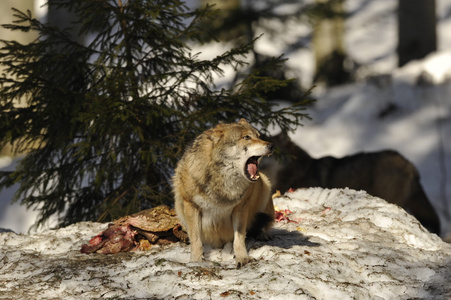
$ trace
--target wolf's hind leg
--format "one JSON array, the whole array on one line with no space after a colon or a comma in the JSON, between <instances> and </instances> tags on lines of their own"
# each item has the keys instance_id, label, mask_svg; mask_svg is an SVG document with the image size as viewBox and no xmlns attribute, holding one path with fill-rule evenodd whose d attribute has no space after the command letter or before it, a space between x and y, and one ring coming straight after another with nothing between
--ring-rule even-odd
<instances>
[{"instance_id":1,"label":"wolf's hind leg","mask_svg":"<svg viewBox=\"0 0 451 300\"><path fill-rule=\"evenodd\" d=\"M260 212L256 214L252 223L252 224L247 233L247 237L254 238L257 240L263 241L267 241L271 239L267 232L271 226L271 225L273 221L273 217L265 213Z\"/></svg>"}]
</instances>

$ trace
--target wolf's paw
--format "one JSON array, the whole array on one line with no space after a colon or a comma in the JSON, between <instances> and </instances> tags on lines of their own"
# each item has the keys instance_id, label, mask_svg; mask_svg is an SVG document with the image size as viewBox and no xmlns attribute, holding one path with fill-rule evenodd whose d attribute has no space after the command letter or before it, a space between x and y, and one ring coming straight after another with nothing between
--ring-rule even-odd
<instances>
[{"instance_id":1,"label":"wolf's paw","mask_svg":"<svg viewBox=\"0 0 451 300\"><path fill-rule=\"evenodd\" d=\"M252 261L252 259L248 256L244 256L246 257L242 257L240 258L236 257L236 265L237 269L239 269L243 266Z\"/></svg>"},{"instance_id":2,"label":"wolf's paw","mask_svg":"<svg viewBox=\"0 0 451 300\"><path fill-rule=\"evenodd\" d=\"M191 252L190 261L191 262L202 262L204 259L203 254L202 252L198 253L194 252L195 253Z\"/></svg>"}]
</instances>

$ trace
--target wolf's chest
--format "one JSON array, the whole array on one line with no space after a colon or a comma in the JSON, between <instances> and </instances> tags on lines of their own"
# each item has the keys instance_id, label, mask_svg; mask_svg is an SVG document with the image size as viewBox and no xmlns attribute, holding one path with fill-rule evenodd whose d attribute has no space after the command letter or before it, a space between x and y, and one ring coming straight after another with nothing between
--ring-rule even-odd
<instances>
[{"instance_id":1,"label":"wolf's chest","mask_svg":"<svg viewBox=\"0 0 451 300\"><path fill-rule=\"evenodd\" d=\"M209 244L214 247L220 247L226 243L233 241L233 226L232 217L233 207L225 207L221 208L214 208L210 209L202 210L201 217L201 226L202 238L203 242Z\"/></svg>"}]
</instances>

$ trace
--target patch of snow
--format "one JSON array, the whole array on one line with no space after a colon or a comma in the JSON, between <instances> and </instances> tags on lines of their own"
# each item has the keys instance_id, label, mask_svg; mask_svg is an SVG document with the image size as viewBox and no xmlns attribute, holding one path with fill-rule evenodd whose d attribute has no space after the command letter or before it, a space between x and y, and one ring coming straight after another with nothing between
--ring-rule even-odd
<instances>
[{"instance_id":1,"label":"patch of snow","mask_svg":"<svg viewBox=\"0 0 451 300\"><path fill-rule=\"evenodd\" d=\"M11 230L17 233L22 233L27 232L35 222L39 212L29 209L16 202L11 204L15 191L19 188L17 184L9 188L2 190L0 196L0 228ZM0 157L0 171L13 171L17 164L17 160L11 158L7 156Z\"/></svg>"},{"instance_id":2,"label":"patch of snow","mask_svg":"<svg viewBox=\"0 0 451 300\"><path fill-rule=\"evenodd\" d=\"M346 11L350 15L346 22L345 47L351 59L366 68L365 75L388 74L371 77L356 83L329 89L317 94L318 102L308 110L314 120L306 122L292 137L295 141L315 158L328 155L340 157L362 151L376 151L384 149L393 149L398 151L416 165L420 172L422 184L429 198L440 215L444 234L451 233L451 220L447 217L451 212L447 212L444 203L451 200L451 187L449 180L451 173L451 144L449 140L451 129L451 103L448 98L451 93L451 52L444 51L433 54L423 60L410 63L402 68L396 68L396 14L397 2L388 0L349 0L344 3ZM311 35L311 29L308 24L293 22L283 27L276 21L272 21L271 27L284 33L266 34L256 44L256 48L263 53L276 56L284 52L289 59L287 63L295 77L299 77L304 86L310 86L315 68L313 54L307 40L304 48L287 51L287 44ZM0 227L9 228L19 233L27 232L36 219L37 212L25 208L17 204L10 205L13 194L17 187L3 190L0 196ZM437 5L439 50L450 49L451 41L451 1L438 0ZM221 53L231 45L227 44L212 44L201 48L193 47L193 53L201 51L201 58L209 59ZM398 108L381 120L378 115L392 103ZM226 77L218 79L218 86L228 84L231 72L226 69ZM15 163L8 158L0 158L0 168L10 163L13 168ZM198 2L189 0L190 7L194 7ZM416 84L423 80L426 84L422 86Z\"/></svg>"},{"instance_id":3,"label":"patch of snow","mask_svg":"<svg viewBox=\"0 0 451 300\"><path fill-rule=\"evenodd\" d=\"M230 243L222 249L207 249L207 261L200 263L189 263L189 245L177 243L167 246L155 246L148 251L107 255L99 254L81 254L79 250L90 238L106 228L107 224L87 222L78 223L65 228L29 235L6 233L0 234L0 282L0 292L2 297L10 299L35 299L124 298L131 299L148 298L207 299L211 298L242 299L409 299L413 298L444 299L451 297L449 278L451 274L451 245L444 243L438 236L428 233L415 219L398 207L360 191L345 189L328 189L313 188L298 190L275 199L275 206L293 211L288 217L294 222L278 222L272 231L272 240L267 242L249 241L250 255L254 260L240 269L236 269Z\"/></svg>"}]
</instances>

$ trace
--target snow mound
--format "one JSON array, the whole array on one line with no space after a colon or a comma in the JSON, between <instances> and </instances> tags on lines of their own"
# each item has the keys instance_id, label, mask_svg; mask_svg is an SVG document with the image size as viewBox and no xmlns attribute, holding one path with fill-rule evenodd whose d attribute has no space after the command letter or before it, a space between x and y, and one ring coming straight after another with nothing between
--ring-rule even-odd
<instances>
[{"instance_id":1,"label":"snow mound","mask_svg":"<svg viewBox=\"0 0 451 300\"><path fill-rule=\"evenodd\" d=\"M445 243L437 236L426 231L418 221L398 207L360 191L345 189L332 189L311 188L298 190L275 199L275 206L287 213L285 220L276 224L272 232L273 239L269 242L249 241L250 255L254 260L240 269L236 269L230 243L222 249L207 249L206 254L207 261L203 263L189 263L189 246L179 243L166 246L156 246L146 252L123 253L111 255L94 254L86 255L79 252L80 246L105 228L107 224L84 222L64 228L31 235L19 235L12 233L0 233L0 294L7 299L37 299L60 298L69 299L92 298L124 298L231 299L399 299L421 298L449 299L451 295L449 280L451 273L451 245Z\"/></svg>"}]
</instances>

